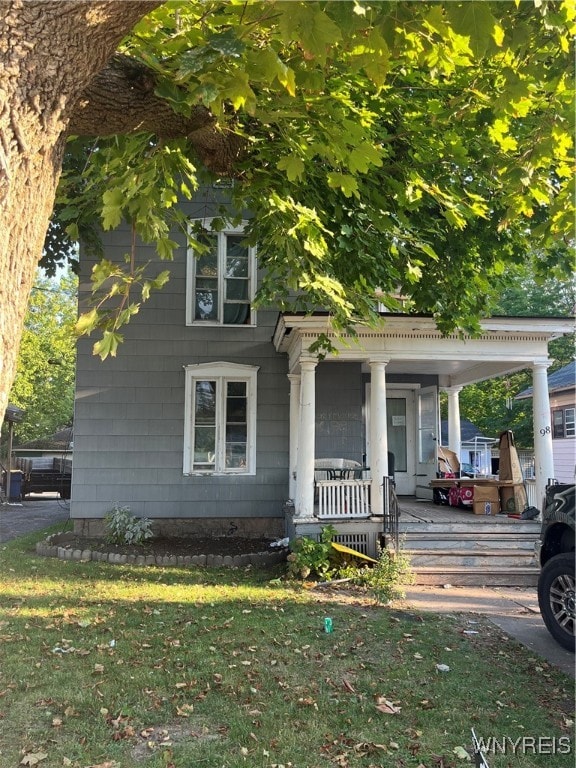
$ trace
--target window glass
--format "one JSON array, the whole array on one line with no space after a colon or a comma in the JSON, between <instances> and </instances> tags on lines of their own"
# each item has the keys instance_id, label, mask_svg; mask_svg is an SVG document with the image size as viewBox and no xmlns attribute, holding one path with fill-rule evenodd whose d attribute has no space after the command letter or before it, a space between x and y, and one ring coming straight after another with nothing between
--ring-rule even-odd
<instances>
[{"instance_id":1,"label":"window glass","mask_svg":"<svg viewBox=\"0 0 576 768\"><path fill-rule=\"evenodd\" d=\"M406 398L387 398L386 402L387 420L388 450L394 454L394 470L400 472L407 472L407 459Z\"/></svg>"},{"instance_id":2,"label":"window glass","mask_svg":"<svg viewBox=\"0 0 576 768\"><path fill-rule=\"evenodd\" d=\"M567 408L565 411L565 437L573 437L576 435L575 422L575 408Z\"/></svg>"},{"instance_id":3,"label":"window glass","mask_svg":"<svg viewBox=\"0 0 576 768\"><path fill-rule=\"evenodd\" d=\"M435 459L436 443L436 422L435 395L431 393L424 393L419 396L419 462L425 464L434 463Z\"/></svg>"},{"instance_id":4,"label":"window glass","mask_svg":"<svg viewBox=\"0 0 576 768\"><path fill-rule=\"evenodd\" d=\"M202 365L186 367L186 394L188 424L185 432L184 449L184 472L245 473L255 474L256 384L256 368L252 366L229 365L220 363ZM237 378L240 370L243 378ZM204 376L197 375L203 370Z\"/></svg>"},{"instance_id":5,"label":"window glass","mask_svg":"<svg viewBox=\"0 0 576 768\"><path fill-rule=\"evenodd\" d=\"M214 467L216 450L216 381L196 381L195 387L194 410L194 455L193 466L197 469L209 469Z\"/></svg>"},{"instance_id":6,"label":"window glass","mask_svg":"<svg viewBox=\"0 0 576 768\"><path fill-rule=\"evenodd\" d=\"M564 414L563 410L553 410L553 438L564 438Z\"/></svg>"},{"instance_id":7,"label":"window glass","mask_svg":"<svg viewBox=\"0 0 576 768\"><path fill-rule=\"evenodd\" d=\"M224 232L214 233L207 232L199 237L200 242L209 247L209 251L197 257L191 252L192 288L192 310L188 310L189 321L219 323L234 325L250 324L252 320L251 303L253 296L254 250L244 245L244 235Z\"/></svg>"}]
</instances>

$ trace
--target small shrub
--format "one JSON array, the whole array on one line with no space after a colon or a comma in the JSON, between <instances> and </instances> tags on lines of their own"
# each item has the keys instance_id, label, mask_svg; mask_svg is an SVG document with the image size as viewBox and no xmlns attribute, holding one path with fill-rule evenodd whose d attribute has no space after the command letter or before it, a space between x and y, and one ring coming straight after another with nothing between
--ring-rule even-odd
<instances>
[{"instance_id":1,"label":"small shrub","mask_svg":"<svg viewBox=\"0 0 576 768\"><path fill-rule=\"evenodd\" d=\"M376 565L358 568L350 565L340 571L338 576L350 578L354 583L364 587L372 594L377 602L385 604L391 600L405 597L404 587L414 582L414 575L411 569L409 556L401 550L380 549Z\"/></svg>"},{"instance_id":2,"label":"small shrub","mask_svg":"<svg viewBox=\"0 0 576 768\"><path fill-rule=\"evenodd\" d=\"M152 522L147 518L138 518L133 515L129 507L115 504L112 510L105 515L105 523L107 530L107 539L113 544L142 545L147 540L153 537L153 533L151 529Z\"/></svg>"},{"instance_id":3,"label":"small shrub","mask_svg":"<svg viewBox=\"0 0 576 768\"><path fill-rule=\"evenodd\" d=\"M291 543L291 552L288 556L288 577L304 579L310 576L317 576L323 579L331 578L336 572L335 560L336 553L330 544L337 532L333 526L329 525L323 527L318 541L308 537L300 537Z\"/></svg>"}]
</instances>

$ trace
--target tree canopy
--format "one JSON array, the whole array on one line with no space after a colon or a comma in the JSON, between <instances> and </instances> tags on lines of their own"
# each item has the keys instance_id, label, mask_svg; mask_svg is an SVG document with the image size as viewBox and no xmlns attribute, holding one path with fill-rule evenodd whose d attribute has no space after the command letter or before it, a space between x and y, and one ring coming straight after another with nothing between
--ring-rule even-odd
<instances>
[{"instance_id":1,"label":"tree canopy","mask_svg":"<svg viewBox=\"0 0 576 768\"><path fill-rule=\"evenodd\" d=\"M58 280L51 280L39 274L31 294L18 360L17 373L10 395L10 402L26 411L23 420L16 425L15 434L17 443L46 437L60 429L72 424L74 404L75 368L75 335L74 330L77 314L77 279L71 274L61 275Z\"/></svg>"},{"instance_id":2,"label":"tree canopy","mask_svg":"<svg viewBox=\"0 0 576 768\"><path fill-rule=\"evenodd\" d=\"M187 226L177 201L189 197L207 175L233 177L231 195L235 210L254 212L249 236L258 244L263 277L259 301L306 310L322 307L330 311L337 327L372 318L379 300L396 310L394 295L403 294L405 308L434 315L441 330L476 330L507 270L537 248L536 274L565 274L571 269L573 110L573 60L568 46L575 13L569 3L412 3L404 2L216 3L165 3L136 25L70 125L83 136L69 145L67 170L60 188L58 214L71 238L84 237L94 246L94 225L109 229L127 220L142 240L155 243L162 258L171 259L175 247L172 226ZM103 331L95 350L104 357L116 351L121 327L139 308L141 300L168 278L168 274L150 275L103 261L93 274L98 306L80 321L81 332ZM123 111L93 122L112 85L127 80L132 84ZM139 125L128 130L135 119L130 110L138 111Z\"/></svg>"},{"instance_id":3,"label":"tree canopy","mask_svg":"<svg viewBox=\"0 0 576 768\"><path fill-rule=\"evenodd\" d=\"M280 306L297 294L296 309L326 308L338 327L373 318L377 300L397 308L393 295L403 294L409 310L431 313L443 331L461 328L472 332L509 265L521 262L532 248L538 255L538 272L561 275L572 269L574 65L571 49L576 14L572 0L536 0L529 2L280 2L160 0L60 0L0 0L0 412L6 407L29 293L44 241L48 267L66 235L68 254L77 238L96 249L98 231L130 222L136 239L154 243L163 259L174 256L174 228L187 226L178 201L188 198L205 179L231 178L233 208L254 214L248 235L258 246L263 278L259 301ZM169 274L145 274L128 255L126 266L103 261L94 270L95 307L79 323L79 332L99 334L96 350L102 357L116 352L122 327ZM45 238L55 201L53 227Z\"/></svg>"},{"instance_id":4,"label":"tree canopy","mask_svg":"<svg viewBox=\"0 0 576 768\"><path fill-rule=\"evenodd\" d=\"M523 448L533 448L533 410L531 398L515 400L515 396L532 385L532 371L524 370L512 374L466 386L460 394L461 415L470 420L485 436L496 437L504 430L513 430L517 445ZM574 313L576 298L576 279L561 281L553 277L536 281L531 261L510 270L507 283L493 307L493 314L519 316L568 316ZM549 373L565 366L574 359L574 334L551 341L549 347L550 356L553 361Z\"/></svg>"}]
</instances>

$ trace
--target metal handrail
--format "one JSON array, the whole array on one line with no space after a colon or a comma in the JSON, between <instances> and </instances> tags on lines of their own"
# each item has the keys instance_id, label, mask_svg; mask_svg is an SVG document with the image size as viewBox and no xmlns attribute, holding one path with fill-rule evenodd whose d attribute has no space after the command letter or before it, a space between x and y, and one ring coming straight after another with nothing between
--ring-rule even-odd
<instances>
[{"instance_id":1,"label":"metal handrail","mask_svg":"<svg viewBox=\"0 0 576 768\"><path fill-rule=\"evenodd\" d=\"M399 548L399 519L400 513L397 495L396 494L395 484L392 478L388 476L383 476L383 503L384 508L383 533L387 544L389 539L397 552Z\"/></svg>"}]
</instances>

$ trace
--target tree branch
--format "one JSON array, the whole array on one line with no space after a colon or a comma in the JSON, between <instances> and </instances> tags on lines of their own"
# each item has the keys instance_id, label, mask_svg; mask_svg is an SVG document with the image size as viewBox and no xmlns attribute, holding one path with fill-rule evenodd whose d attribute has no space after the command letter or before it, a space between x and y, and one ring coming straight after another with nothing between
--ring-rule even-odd
<instances>
[{"instance_id":1,"label":"tree branch","mask_svg":"<svg viewBox=\"0 0 576 768\"><path fill-rule=\"evenodd\" d=\"M220 129L213 114L202 105L195 106L189 117L176 113L168 102L158 97L155 92L156 74L138 61L117 53L98 74L83 93L71 117L68 130L70 134L88 137L100 137L141 132L153 133L160 139L186 138L207 168L217 173L229 174L244 145L242 138L231 132Z\"/></svg>"}]
</instances>

